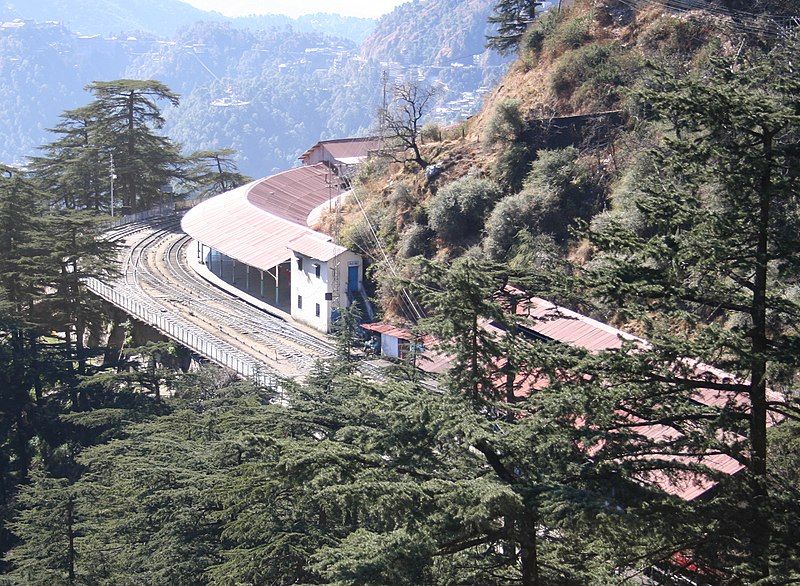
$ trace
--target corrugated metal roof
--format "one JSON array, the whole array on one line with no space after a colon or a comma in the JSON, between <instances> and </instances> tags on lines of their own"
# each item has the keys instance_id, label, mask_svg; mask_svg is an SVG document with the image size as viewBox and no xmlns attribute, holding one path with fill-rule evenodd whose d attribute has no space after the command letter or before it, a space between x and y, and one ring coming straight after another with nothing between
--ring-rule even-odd
<instances>
[{"instance_id":1,"label":"corrugated metal roof","mask_svg":"<svg viewBox=\"0 0 800 586\"><path fill-rule=\"evenodd\" d=\"M331 240L331 238L318 233L305 233L289 241L288 248L301 254L321 261L326 262L340 255L349 249L335 244Z\"/></svg>"},{"instance_id":2,"label":"corrugated metal roof","mask_svg":"<svg viewBox=\"0 0 800 586\"><path fill-rule=\"evenodd\" d=\"M339 195L339 179L324 164L320 163L312 166L304 166L279 173L256 182L248 189L247 198L257 208L306 227L308 215L318 206Z\"/></svg>"},{"instance_id":3,"label":"corrugated metal roof","mask_svg":"<svg viewBox=\"0 0 800 586\"><path fill-rule=\"evenodd\" d=\"M330 195L338 196L338 190L328 188L331 174L324 165L320 164L286 171L251 183L210 199L197 205L186 213L182 221L183 230L197 240L239 261L259 269L268 270L290 259L289 245L292 241L305 236L330 241L329 236L314 231L307 227L306 220L311 210L328 201Z\"/></svg>"},{"instance_id":4,"label":"corrugated metal roof","mask_svg":"<svg viewBox=\"0 0 800 586\"><path fill-rule=\"evenodd\" d=\"M381 140L377 137L355 137L349 138L320 141L302 154L298 159L305 160L317 147L324 147L337 161L344 162L343 159L351 159L356 158L360 161L369 154L369 152L381 148Z\"/></svg>"},{"instance_id":5,"label":"corrugated metal roof","mask_svg":"<svg viewBox=\"0 0 800 586\"><path fill-rule=\"evenodd\" d=\"M624 340L643 343L644 341L609 325L559 306L540 298L534 297L517 304L517 315L530 318L527 324L530 329L541 335L553 340L577 346L592 351L599 351L620 348Z\"/></svg>"}]
</instances>

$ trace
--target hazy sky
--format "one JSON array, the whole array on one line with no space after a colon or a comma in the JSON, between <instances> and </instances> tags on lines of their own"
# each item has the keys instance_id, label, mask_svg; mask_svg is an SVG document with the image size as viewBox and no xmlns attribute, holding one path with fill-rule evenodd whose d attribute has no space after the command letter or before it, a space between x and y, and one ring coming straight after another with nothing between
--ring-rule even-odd
<instances>
[{"instance_id":1,"label":"hazy sky","mask_svg":"<svg viewBox=\"0 0 800 586\"><path fill-rule=\"evenodd\" d=\"M350 16L377 17L392 10L396 6L407 0L182 0L192 5L205 10L214 10L229 16L239 16L253 14L264 14L269 13L296 16L303 14L320 12L337 13Z\"/></svg>"}]
</instances>

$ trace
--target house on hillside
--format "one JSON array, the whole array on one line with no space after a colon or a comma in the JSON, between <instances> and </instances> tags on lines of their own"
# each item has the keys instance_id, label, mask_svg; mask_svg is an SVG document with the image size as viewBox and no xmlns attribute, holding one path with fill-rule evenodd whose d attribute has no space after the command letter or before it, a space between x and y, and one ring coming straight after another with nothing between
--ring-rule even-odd
<instances>
[{"instance_id":1,"label":"house on hillside","mask_svg":"<svg viewBox=\"0 0 800 586\"><path fill-rule=\"evenodd\" d=\"M299 158L303 165L313 165L321 163L337 170L340 176L348 176L357 166L365 161L370 154L379 151L382 145L380 137L365 137L363 138L348 138L320 141L302 154Z\"/></svg>"}]
</instances>

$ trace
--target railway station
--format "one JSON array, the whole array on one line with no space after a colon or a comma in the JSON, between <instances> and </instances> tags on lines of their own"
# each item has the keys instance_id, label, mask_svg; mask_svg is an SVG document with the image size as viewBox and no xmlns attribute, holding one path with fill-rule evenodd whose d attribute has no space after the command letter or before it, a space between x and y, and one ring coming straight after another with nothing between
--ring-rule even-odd
<instances>
[{"instance_id":1,"label":"railway station","mask_svg":"<svg viewBox=\"0 0 800 586\"><path fill-rule=\"evenodd\" d=\"M281 313L322 332L329 332L339 308L347 307L360 297L365 298L362 280L363 260L361 256L335 243L332 237L312 228L323 213L335 210L349 188L349 174L377 145L374 138L352 139L319 142L301 157L305 165L258 180L202 202L187 212L182 221L182 229L193 238L197 260L235 290L252 297Z\"/></svg>"}]
</instances>

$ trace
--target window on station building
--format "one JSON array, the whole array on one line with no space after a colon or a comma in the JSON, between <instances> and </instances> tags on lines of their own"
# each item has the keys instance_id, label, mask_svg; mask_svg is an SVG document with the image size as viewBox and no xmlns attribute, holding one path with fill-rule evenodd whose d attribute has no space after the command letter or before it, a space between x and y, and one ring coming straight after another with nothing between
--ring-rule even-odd
<instances>
[{"instance_id":1,"label":"window on station building","mask_svg":"<svg viewBox=\"0 0 800 586\"><path fill-rule=\"evenodd\" d=\"M316 317L320 317L321 313L321 307L319 303L317 303L316 306L315 311Z\"/></svg>"},{"instance_id":2,"label":"window on station building","mask_svg":"<svg viewBox=\"0 0 800 586\"><path fill-rule=\"evenodd\" d=\"M296 263L297 261L297 269L301 271L303 270L303 259L302 257L298 257Z\"/></svg>"},{"instance_id":3,"label":"window on station building","mask_svg":"<svg viewBox=\"0 0 800 586\"><path fill-rule=\"evenodd\" d=\"M297 305L298 309L302 309L302 300L303 302L302 296L298 295L297 300Z\"/></svg>"},{"instance_id":4,"label":"window on station building","mask_svg":"<svg viewBox=\"0 0 800 586\"><path fill-rule=\"evenodd\" d=\"M321 275L321 265L318 263L314 263L315 271L315 275L318 279Z\"/></svg>"}]
</instances>

